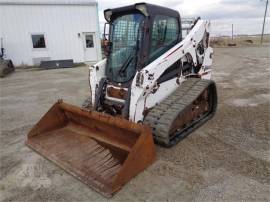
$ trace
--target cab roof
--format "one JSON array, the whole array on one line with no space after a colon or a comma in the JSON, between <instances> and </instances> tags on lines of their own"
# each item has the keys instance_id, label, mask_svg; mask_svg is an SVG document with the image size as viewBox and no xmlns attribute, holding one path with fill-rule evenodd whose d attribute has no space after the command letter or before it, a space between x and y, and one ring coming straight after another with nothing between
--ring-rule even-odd
<instances>
[{"instance_id":1,"label":"cab roof","mask_svg":"<svg viewBox=\"0 0 270 202\"><path fill-rule=\"evenodd\" d=\"M109 22L113 19L119 16L132 13L140 13L147 17L150 17L157 14L162 15L178 18L180 18L180 15L178 11L168 8L152 4L146 3L138 3L131 5L127 6L104 10L104 16L107 22Z\"/></svg>"}]
</instances>

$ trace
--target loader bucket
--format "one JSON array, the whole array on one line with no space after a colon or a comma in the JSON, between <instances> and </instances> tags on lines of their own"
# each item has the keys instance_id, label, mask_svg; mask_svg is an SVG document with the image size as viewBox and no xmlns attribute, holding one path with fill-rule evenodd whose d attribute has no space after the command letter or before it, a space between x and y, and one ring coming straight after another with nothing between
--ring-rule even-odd
<instances>
[{"instance_id":1,"label":"loader bucket","mask_svg":"<svg viewBox=\"0 0 270 202\"><path fill-rule=\"evenodd\" d=\"M155 150L151 130L148 126L134 123L124 119L92 111L87 111L75 106L59 101L52 106L52 107L33 128L27 136L26 144L30 147L68 172L79 179L86 184L109 198L134 176L143 170L152 163L155 157Z\"/></svg>"}]
</instances>

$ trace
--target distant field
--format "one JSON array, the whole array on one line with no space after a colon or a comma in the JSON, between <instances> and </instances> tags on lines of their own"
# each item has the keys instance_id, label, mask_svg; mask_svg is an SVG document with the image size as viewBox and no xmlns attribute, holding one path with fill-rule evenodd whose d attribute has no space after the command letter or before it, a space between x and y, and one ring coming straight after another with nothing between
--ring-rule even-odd
<instances>
[{"instance_id":1,"label":"distant field","mask_svg":"<svg viewBox=\"0 0 270 202\"><path fill-rule=\"evenodd\" d=\"M260 45L261 36L257 35L253 36L252 35L248 36L234 36L234 38L232 41L231 37L226 36L222 37L212 37L211 40L211 46L216 47L224 47L229 46L235 44L235 46L253 46ZM264 43L270 43L270 34L266 34L268 35L264 35L263 42Z\"/></svg>"}]
</instances>

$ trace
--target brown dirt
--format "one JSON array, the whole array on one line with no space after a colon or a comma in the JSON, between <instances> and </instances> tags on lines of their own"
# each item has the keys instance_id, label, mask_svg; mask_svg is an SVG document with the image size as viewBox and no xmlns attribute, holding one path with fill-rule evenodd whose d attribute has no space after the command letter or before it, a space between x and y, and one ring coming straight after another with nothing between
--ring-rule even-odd
<instances>
[{"instance_id":1,"label":"brown dirt","mask_svg":"<svg viewBox=\"0 0 270 202\"><path fill-rule=\"evenodd\" d=\"M110 200L115 201L245 201L270 201L270 106L270 59L269 46L262 47L230 48L215 48L213 79L217 82L219 98L218 110L214 118L171 149L167 149L157 146L157 159L155 163L131 181ZM49 108L59 97L69 102L79 106L88 95L88 71L86 67L81 68L40 71L19 70L10 76L0 80L1 92L0 102L1 116L1 135L0 148L1 154L0 201L105 201L103 197L53 164L26 147L24 141L27 133L33 125Z\"/></svg>"}]
</instances>

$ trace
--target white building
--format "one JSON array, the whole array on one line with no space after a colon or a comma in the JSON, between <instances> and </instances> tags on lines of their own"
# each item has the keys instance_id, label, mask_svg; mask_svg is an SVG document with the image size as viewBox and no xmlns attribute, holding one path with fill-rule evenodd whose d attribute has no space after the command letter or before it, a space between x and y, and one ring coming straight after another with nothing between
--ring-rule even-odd
<instances>
[{"instance_id":1,"label":"white building","mask_svg":"<svg viewBox=\"0 0 270 202\"><path fill-rule=\"evenodd\" d=\"M2 39L6 57L11 59L15 65L37 65L41 61L73 59L74 63L83 62L95 62L101 59L101 52L99 26L97 4L96 0L0 0L0 37Z\"/></svg>"}]
</instances>

